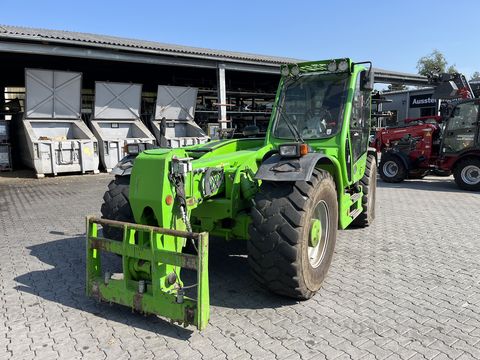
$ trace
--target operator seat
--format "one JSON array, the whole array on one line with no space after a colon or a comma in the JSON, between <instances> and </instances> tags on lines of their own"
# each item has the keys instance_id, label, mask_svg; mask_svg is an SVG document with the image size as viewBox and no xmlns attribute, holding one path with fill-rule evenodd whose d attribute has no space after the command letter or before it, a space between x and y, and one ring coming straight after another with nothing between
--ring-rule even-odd
<instances>
[{"instance_id":1,"label":"operator seat","mask_svg":"<svg viewBox=\"0 0 480 360\"><path fill-rule=\"evenodd\" d=\"M327 90L324 99L322 108L327 109L330 115L330 119L328 120L326 128L331 129L332 133L334 133L339 122L340 108L341 104L344 102L344 98L345 92L343 84L332 84Z\"/></svg>"}]
</instances>

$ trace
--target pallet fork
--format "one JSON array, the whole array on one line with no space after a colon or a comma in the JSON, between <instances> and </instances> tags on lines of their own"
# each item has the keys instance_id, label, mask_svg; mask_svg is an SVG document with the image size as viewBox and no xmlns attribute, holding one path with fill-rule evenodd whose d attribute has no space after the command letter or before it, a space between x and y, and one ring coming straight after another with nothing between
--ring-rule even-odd
<instances>
[{"instance_id":1,"label":"pallet fork","mask_svg":"<svg viewBox=\"0 0 480 360\"><path fill-rule=\"evenodd\" d=\"M88 216L86 220L87 224L86 241L86 294L102 301L121 304L145 314L154 314L162 316L186 326L193 325L202 330L207 326L209 319L208 243L208 232L195 233L104 219ZM186 286L179 280L179 273L181 268L197 270L197 284L193 285L197 287L197 299L191 298L185 295ZM100 252L116 253L122 257L122 274L113 274L102 269ZM196 241L197 255L184 254L176 251L164 250L165 243L184 241L184 239ZM117 241L99 236L99 225L123 229L123 242Z\"/></svg>"}]
</instances>

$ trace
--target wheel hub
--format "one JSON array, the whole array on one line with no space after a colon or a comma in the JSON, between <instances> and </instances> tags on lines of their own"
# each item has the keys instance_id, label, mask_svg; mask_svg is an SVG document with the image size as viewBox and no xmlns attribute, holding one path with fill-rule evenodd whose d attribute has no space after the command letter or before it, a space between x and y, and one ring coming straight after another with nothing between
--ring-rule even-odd
<instances>
[{"instance_id":1,"label":"wheel hub","mask_svg":"<svg viewBox=\"0 0 480 360\"><path fill-rule=\"evenodd\" d=\"M398 165L393 161L389 160L391 161L387 161L383 166L383 173L389 177L394 177L397 175L399 168L398 170Z\"/></svg>"},{"instance_id":2,"label":"wheel hub","mask_svg":"<svg viewBox=\"0 0 480 360\"><path fill-rule=\"evenodd\" d=\"M466 184L471 185L475 185L479 183L480 183L480 168L474 165L469 165L462 169L461 174L462 179Z\"/></svg>"},{"instance_id":3,"label":"wheel hub","mask_svg":"<svg viewBox=\"0 0 480 360\"><path fill-rule=\"evenodd\" d=\"M322 262L325 256L329 234L329 214L327 205L325 201L321 200L316 206L313 212L311 222L308 245L308 255L310 264L313 268L317 268Z\"/></svg>"},{"instance_id":4,"label":"wheel hub","mask_svg":"<svg viewBox=\"0 0 480 360\"><path fill-rule=\"evenodd\" d=\"M322 228L321 221L318 219L312 219L312 223L311 228L309 243L309 247L316 247L318 244L321 238L322 232Z\"/></svg>"}]
</instances>

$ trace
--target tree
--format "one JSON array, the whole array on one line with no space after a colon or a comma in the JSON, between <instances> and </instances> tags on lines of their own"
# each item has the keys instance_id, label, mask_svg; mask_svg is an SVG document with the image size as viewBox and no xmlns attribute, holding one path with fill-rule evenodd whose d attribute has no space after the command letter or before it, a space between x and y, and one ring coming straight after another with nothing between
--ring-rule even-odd
<instances>
[{"instance_id":1,"label":"tree","mask_svg":"<svg viewBox=\"0 0 480 360\"><path fill-rule=\"evenodd\" d=\"M480 72L478 71L476 71L471 75L470 80L470 81L475 80L479 78L480 78Z\"/></svg>"},{"instance_id":2,"label":"tree","mask_svg":"<svg viewBox=\"0 0 480 360\"><path fill-rule=\"evenodd\" d=\"M431 54L422 57L418 60L417 65L417 69L419 74L425 76L429 75L433 72L441 73L445 72L452 73L458 72L454 65L447 66L449 65L445 57L441 52L436 49L434 49Z\"/></svg>"},{"instance_id":3,"label":"tree","mask_svg":"<svg viewBox=\"0 0 480 360\"><path fill-rule=\"evenodd\" d=\"M455 68L455 65L450 65L447 70L447 72L451 74L460 72Z\"/></svg>"}]
</instances>

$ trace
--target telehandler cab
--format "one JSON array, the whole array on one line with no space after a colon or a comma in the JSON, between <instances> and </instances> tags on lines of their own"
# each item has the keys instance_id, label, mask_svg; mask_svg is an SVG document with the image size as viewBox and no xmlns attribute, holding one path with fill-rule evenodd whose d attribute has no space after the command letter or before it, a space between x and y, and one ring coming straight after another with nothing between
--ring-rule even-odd
<instances>
[{"instance_id":1,"label":"telehandler cab","mask_svg":"<svg viewBox=\"0 0 480 360\"><path fill-rule=\"evenodd\" d=\"M338 228L344 229L352 224L363 227L370 225L375 216L376 150L368 148L371 95L373 87L373 73L370 62L354 63L347 58L281 66L282 75L266 137L222 140L176 149L142 149L140 144L129 144L129 154L115 169L116 177L109 185L101 210L103 218L87 217L87 294L103 301L122 304L140 312L160 315L185 325L192 324L199 329L205 328L209 319L208 236L247 240L248 262L254 278L273 292L301 300L310 299L320 288L332 261ZM121 256L123 273L114 274L107 269L102 269L100 252L111 252ZM197 270L197 283L188 285L181 280L181 268ZM181 252L189 241L194 247L194 255ZM185 293L196 287L196 298Z\"/></svg>"}]
</instances>

